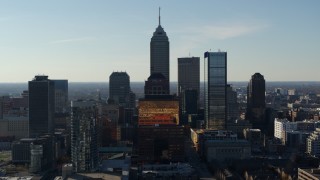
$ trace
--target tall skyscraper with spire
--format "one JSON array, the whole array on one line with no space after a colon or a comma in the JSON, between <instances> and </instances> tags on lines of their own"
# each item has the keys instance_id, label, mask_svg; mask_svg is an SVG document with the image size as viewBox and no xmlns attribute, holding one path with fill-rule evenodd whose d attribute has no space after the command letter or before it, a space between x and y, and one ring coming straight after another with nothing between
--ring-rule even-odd
<instances>
[{"instance_id":1,"label":"tall skyscraper with spire","mask_svg":"<svg viewBox=\"0 0 320 180\"><path fill-rule=\"evenodd\" d=\"M150 75L154 74L155 73L160 73L164 75L167 79L169 84L170 80L169 65L169 42L168 37L165 32L161 25L160 12L160 7L159 10L159 24L151 39L150 46Z\"/></svg>"}]
</instances>

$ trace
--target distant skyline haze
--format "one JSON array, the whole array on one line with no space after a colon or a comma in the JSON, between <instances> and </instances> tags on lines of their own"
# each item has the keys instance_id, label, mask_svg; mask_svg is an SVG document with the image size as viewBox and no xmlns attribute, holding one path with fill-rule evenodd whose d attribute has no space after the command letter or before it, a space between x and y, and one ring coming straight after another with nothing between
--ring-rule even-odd
<instances>
[{"instance_id":1,"label":"distant skyline haze","mask_svg":"<svg viewBox=\"0 0 320 180\"><path fill-rule=\"evenodd\" d=\"M14 1L0 1L0 59L1 65L0 82L30 82L35 75L42 74L48 75L50 79L67 79L71 82L107 82L111 73L117 71L124 71L128 73L131 82L143 82L149 77L150 69L150 40L158 24L159 7L161 7L161 25L169 37L170 45L170 81L177 82L177 59L183 57L200 57L200 66L201 81L203 81L203 56L205 51L226 51L228 55L228 81L249 81L252 74L258 72L264 75L266 81L320 81L318 70L320 66L320 1L314 0L306 1L290 0L278 1L274 0L266 1L239 1L235 0L223 1L212 0L196 1L172 1L168 0L158 1L104 1L100 0L94 1L76 0L64 1L60 0L54 1L18 0Z\"/></svg>"}]
</instances>

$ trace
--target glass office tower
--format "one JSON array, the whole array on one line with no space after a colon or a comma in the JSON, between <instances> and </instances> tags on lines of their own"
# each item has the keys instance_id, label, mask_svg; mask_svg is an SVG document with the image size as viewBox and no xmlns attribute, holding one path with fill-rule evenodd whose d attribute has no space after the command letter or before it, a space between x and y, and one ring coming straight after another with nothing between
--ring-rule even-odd
<instances>
[{"instance_id":1,"label":"glass office tower","mask_svg":"<svg viewBox=\"0 0 320 180\"><path fill-rule=\"evenodd\" d=\"M48 76L40 75L36 75L33 80L28 82L29 100L29 138L35 138L45 134L53 134L54 129L54 125L53 121L55 108L55 96L54 81L48 79Z\"/></svg>"},{"instance_id":2,"label":"glass office tower","mask_svg":"<svg viewBox=\"0 0 320 180\"><path fill-rule=\"evenodd\" d=\"M227 80L227 52L206 52L205 55L205 121L207 129L215 129L220 130L225 129L227 110L226 106L227 102L226 94Z\"/></svg>"}]
</instances>

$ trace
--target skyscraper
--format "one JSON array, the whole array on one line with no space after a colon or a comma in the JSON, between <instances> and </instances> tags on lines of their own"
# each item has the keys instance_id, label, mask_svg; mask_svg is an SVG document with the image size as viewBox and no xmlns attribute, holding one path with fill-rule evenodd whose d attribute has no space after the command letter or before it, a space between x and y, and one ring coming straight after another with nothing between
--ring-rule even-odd
<instances>
[{"instance_id":1,"label":"skyscraper","mask_svg":"<svg viewBox=\"0 0 320 180\"><path fill-rule=\"evenodd\" d=\"M130 84L130 79L129 75L125 72L114 72L110 75L109 80L109 99L113 100L116 103L114 104L118 104L122 106L129 107L130 105L130 91L131 93Z\"/></svg>"},{"instance_id":2,"label":"skyscraper","mask_svg":"<svg viewBox=\"0 0 320 180\"><path fill-rule=\"evenodd\" d=\"M204 56L205 58L205 118L206 128L211 129L216 129L218 130L225 129L225 127L227 116L227 107L226 109L227 101L226 95L227 75L227 52L206 52Z\"/></svg>"},{"instance_id":3,"label":"skyscraper","mask_svg":"<svg viewBox=\"0 0 320 180\"><path fill-rule=\"evenodd\" d=\"M71 104L71 157L74 169L77 172L87 172L95 170L97 167L98 161L97 138L97 109L94 101L83 101L77 100L79 101L72 101Z\"/></svg>"},{"instance_id":4,"label":"skyscraper","mask_svg":"<svg viewBox=\"0 0 320 180\"><path fill-rule=\"evenodd\" d=\"M178 58L178 95L180 96L182 92L183 92L186 90L196 90L199 94L200 90L200 58L198 57L187 57L183 58Z\"/></svg>"},{"instance_id":5,"label":"skyscraper","mask_svg":"<svg viewBox=\"0 0 320 180\"><path fill-rule=\"evenodd\" d=\"M150 46L150 75L154 73L159 73L163 74L167 79L169 83L170 81L169 66L169 42L168 37L165 32L161 25L160 20L160 8L159 10L159 24L151 39Z\"/></svg>"},{"instance_id":6,"label":"skyscraper","mask_svg":"<svg viewBox=\"0 0 320 180\"><path fill-rule=\"evenodd\" d=\"M251 78L247 88L247 106L246 119L248 119L252 124L254 129L255 128L262 128L264 124L264 113L266 105L265 102L265 81L264 76L259 73L255 73Z\"/></svg>"},{"instance_id":7,"label":"skyscraper","mask_svg":"<svg viewBox=\"0 0 320 180\"><path fill-rule=\"evenodd\" d=\"M233 88L228 83L227 88L227 120L228 124L233 123L234 123L235 120L239 118L239 106L237 100L237 92L233 90Z\"/></svg>"},{"instance_id":8,"label":"skyscraper","mask_svg":"<svg viewBox=\"0 0 320 180\"><path fill-rule=\"evenodd\" d=\"M68 121L67 119L69 118L70 106L68 100L68 80L51 80L54 81L55 91L55 104L54 123L54 127L58 129L67 129L68 127L67 123Z\"/></svg>"},{"instance_id":9,"label":"skyscraper","mask_svg":"<svg viewBox=\"0 0 320 180\"><path fill-rule=\"evenodd\" d=\"M48 76L43 76L39 75L34 77L34 79L28 83L29 93L29 137L33 138L39 136L43 134L53 134L54 126L53 121L55 108L54 95L55 95L54 91L54 82L48 79Z\"/></svg>"},{"instance_id":10,"label":"skyscraper","mask_svg":"<svg viewBox=\"0 0 320 180\"><path fill-rule=\"evenodd\" d=\"M55 113L63 113L67 111L68 107L68 80L51 80L54 81L55 91Z\"/></svg>"},{"instance_id":11,"label":"skyscraper","mask_svg":"<svg viewBox=\"0 0 320 180\"><path fill-rule=\"evenodd\" d=\"M265 81L264 76L259 73L255 73L254 76L253 74L248 85L247 98L247 103L248 107L255 108L261 108L259 107L265 108L266 104L265 103Z\"/></svg>"},{"instance_id":12,"label":"skyscraper","mask_svg":"<svg viewBox=\"0 0 320 180\"><path fill-rule=\"evenodd\" d=\"M180 101L180 106L181 124L186 124L188 120L190 115L195 115L198 113L198 109L200 93L200 58L198 57L186 57L184 58L178 58L178 84L177 93L179 97Z\"/></svg>"}]
</instances>

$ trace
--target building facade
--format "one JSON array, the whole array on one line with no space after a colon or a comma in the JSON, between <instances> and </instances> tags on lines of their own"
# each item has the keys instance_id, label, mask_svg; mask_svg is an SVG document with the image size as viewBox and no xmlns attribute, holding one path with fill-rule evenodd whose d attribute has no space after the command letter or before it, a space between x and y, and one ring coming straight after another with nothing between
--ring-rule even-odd
<instances>
[{"instance_id":1,"label":"building facade","mask_svg":"<svg viewBox=\"0 0 320 180\"><path fill-rule=\"evenodd\" d=\"M22 138L27 138L29 135L29 121L28 117L5 117L4 119L0 119L0 137L10 136L14 136L16 140L18 140Z\"/></svg>"},{"instance_id":2,"label":"building facade","mask_svg":"<svg viewBox=\"0 0 320 180\"><path fill-rule=\"evenodd\" d=\"M319 180L320 178L320 169L318 168L309 168L311 169L303 168L298 168L298 180Z\"/></svg>"},{"instance_id":3,"label":"building facade","mask_svg":"<svg viewBox=\"0 0 320 180\"><path fill-rule=\"evenodd\" d=\"M228 124L233 123L234 123L235 120L239 119L240 115L239 110L239 105L237 101L237 92L233 90L233 88L228 83L227 88L227 120Z\"/></svg>"},{"instance_id":4,"label":"building facade","mask_svg":"<svg viewBox=\"0 0 320 180\"><path fill-rule=\"evenodd\" d=\"M118 104L122 106L128 106L130 101L130 79L129 75L125 72L114 72L110 75L109 80L109 99L114 101L115 104Z\"/></svg>"},{"instance_id":5,"label":"building facade","mask_svg":"<svg viewBox=\"0 0 320 180\"><path fill-rule=\"evenodd\" d=\"M245 140L234 140L236 141L228 140L209 140L205 142L205 152L204 154L207 162L211 162L213 160L224 161L228 159L250 159L251 157L251 144L249 141Z\"/></svg>"},{"instance_id":6,"label":"building facade","mask_svg":"<svg viewBox=\"0 0 320 180\"><path fill-rule=\"evenodd\" d=\"M55 113L63 113L67 112L68 108L69 108L68 103L68 80L51 80L54 82L55 90Z\"/></svg>"},{"instance_id":7,"label":"building facade","mask_svg":"<svg viewBox=\"0 0 320 180\"><path fill-rule=\"evenodd\" d=\"M259 73L255 73L251 78L249 84L248 82L247 91L247 106L246 119L247 119L253 124L253 128L257 128L262 129L266 125L264 121L265 121L264 115L265 111L266 104L265 101L265 81L264 76Z\"/></svg>"},{"instance_id":8,"label":"building facade","mask_svg":"<svg viewBox=\"0 0 320 180\"><path fill-rule=\"evenodd\" d=\"M146 98L154 96L158 96L157 97L165 95L169 95L170 91L169 88L169 84L168 79L166 79L164 75L160 73L154 73L149 76L147 81L145 81L145 85L144 89L145 97Z\"/></svg>"},{"instance_id":9,"label":"building facade","mask_svg":"<svg viewBox=\"0 0 320 180\"><path fill-rule=\"evenodd\" d=\"M207 160L207 162L211 162L212 160L216 160L223 161L227 159L245 159L250 158L251 154L251 144L246 140L240 140L237 138L237 134L231 131L221 130L194 129L190 129L191 133L191 139L194 144L199 155Z\"/></svg>"},{"instance_id":10,"label":"building facade","mask_svg":"<svg viewBox=\"0 0 320 180\"><path fill-rule=\"evenodd\" d=\"M288 119L283 119L275 118L274 123L274 137L279 139L283 142L282 143L289 146L293 146L295 144L299 144L304 146L306 144L306 140L309 135L314 133L311 132L315 131L319 126L320 128L320 123L319 121L309 120L294 122L286 120Z\"/></svg>"},{"instance_id":11,"label":"building facade","mask_svg":"<svg viewBox=\"0 0 320 180\"><path fill-rule=\"evenodd\" d=\"M55 157L54 140L53 136L49 135L45 135L35 138L24 138L20 140L13 143L12 146L12 161L13 163L22 164L22 163L30 165L29 167L29 171L32 172L38 172L47 170L53 168L55 165Z\"/></svg>"},{"instance_id":12,"label":"building facade","mask_svg":"<svg viewBox=\"0 0 320 180\"><path fill-rule=\"evenodd\" d=\"M54 82L48 79L48 76L44 76L38 75L33 80L28 82L29 94L29 137L33 138L45 134L53 134L54 127L53 118L54 120L55 102L55 91Z\"/></svg>"},{"instance_id":13,"label":"building facade","mask_svg":"<svg viewBox=\"0 0 320 180\"><path fill-rule=\"evenodd\" d=\"M92 101L82 101L72 101L71 104L71 157L74 169L77 172L84 172L93 171L97 169L98 161L97 138L97 111L95 103Z\"/></svg>"},{"instance_id":14,"label":"building facade","mask_svg":"<svg viewBox=\"0 0 320 180\"><path fill-rule=\"evenodd\" d=\"M226 122L227 116L227 93L226 89L227 81L227 52L206 52L205 55L205 121L207 129L213 129L220 130L225 129Z\"/></svg>"},{"instance_id":15,"label":"building facade","mask_svg":"<svg viewBox=\"0 0 320 180\"><path fill-rule=\"evenodd\" d=\"M306 149L306 153L310 154L311 155L319 158L320 156L320 128L316 128L316 130L307 138L306 145L307 143Z\"/></svg>"},{"instance_id":16,"label":"building facade","mask_svg":"<svg viewBox=\"0 0 320 180\"><path fill-rule=\"evenodd\" d=\"M160 13L159 16L159 24L151 39L150 46L150 76L154 73L160 73L164 75L166 79L170 82L169 58L169 41L168 37L166 33L162 27L160 21Z\"/></svg>"},{"instance_id":17,"label":"building facade","mask_svg":"<svg viewBox=\"0 0 320 180\"><path fill-rule=\"evenodd\" d=\"M139 152L138 150L139 156L138 161L141 162L150 162L148 163L155 162L163 163L174 162L182 162L184 159L184 134L183 127L179 126L169 125L161 125L157 126L140 126L138 129L138 146Z\"/></svg>"},{"instance_id":18,"label":"building facade","mask_svg":"<svg viewBox=\"0 0 320 180\"><path fill-rule=\"evenodd\" d=\"M186 90L196 90L199 95L200 91L200 58L198 57L186 57L184 58L178 58L178 89L177 93L179 96Z\"/></svg>"},{"instance_id":19,"label":"building facade","mask_svg":"<svg viewBox=\"0 0 320 180\"><path fill-rule=\"evenodd\" d=\"M162 99L140 99L139 102L139 108L138 125L141 126L145 125L152 126L161 124L164 125L179 125L179 103L177 100L167 99L168 100Z\"/></svg>"}]
</instances>

